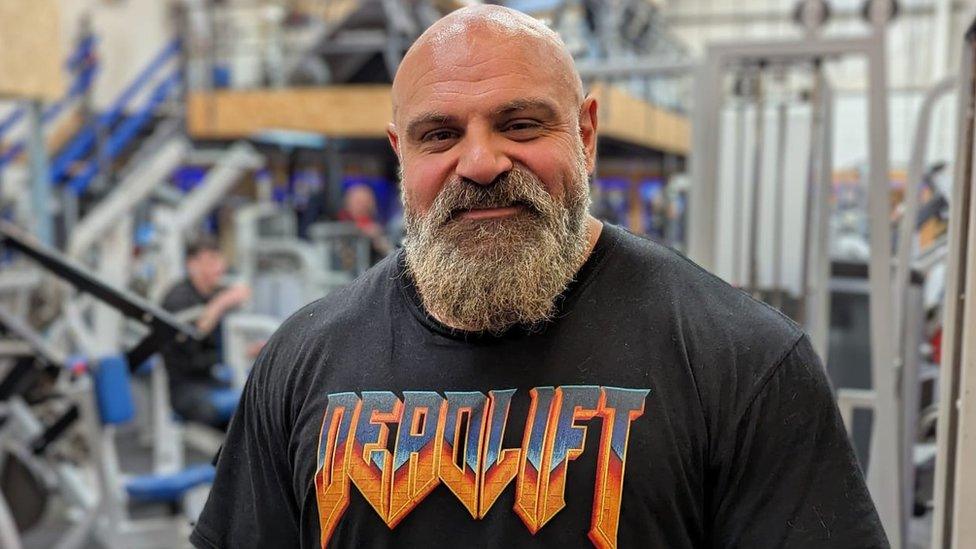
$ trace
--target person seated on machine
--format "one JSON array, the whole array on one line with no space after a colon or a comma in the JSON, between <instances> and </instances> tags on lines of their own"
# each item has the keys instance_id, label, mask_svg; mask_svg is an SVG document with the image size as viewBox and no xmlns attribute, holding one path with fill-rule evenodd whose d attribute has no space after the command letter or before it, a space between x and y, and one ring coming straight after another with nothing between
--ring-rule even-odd
<instances>
[{"instance_id":1,"label":"person seated on machine","mask_svg":"<svg viewBox=\"0 0 976 549\"><path fill-rule=\"evenodd\" d=\"M167 346L162 352L169 379L170 402L174 410L184 419L225 429L239 397L239 390L231 388L229 376L222 376L220 368L221 322L226 314L249 299L251 292L246 284L235 284L225 288L220 285L226 270L226 261L219 248L217 241L210 237L202 237L190 243L186 250L186 277L169 289L162 302L162 307L176 315L178 319L194 324L203 337L199 342L192 340Z\"/></svg>"}]
</instances>

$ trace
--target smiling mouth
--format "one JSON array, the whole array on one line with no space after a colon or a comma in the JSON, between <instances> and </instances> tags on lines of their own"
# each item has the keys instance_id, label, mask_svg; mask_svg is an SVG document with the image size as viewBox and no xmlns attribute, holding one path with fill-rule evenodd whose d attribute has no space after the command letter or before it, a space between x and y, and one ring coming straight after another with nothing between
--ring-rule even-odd
<instances>
[{"instance_id":1,"label":"smiling mouth","mask_svg":"<svg viewBox=\"0 0 976 549\"><path fill-rule=\"evenodd\" d=\"M534 207L530 204L523 201L516 201L504 206L460 208L451 211L450 217L448 221L453 221L468 220L473 221L502 219L516 216L524 213L533 214L537 213Z\"/></svg>"},{"instance_id":2,"label":"smiling mouth","mask_svg":"<svg viewBox=\"0 0 976 549\"><path fill-rule=\"evenodd\" d=\"M475 220L492 219L512 216L523 210L524 206L518 204L505 207L483 208L476 208L459 210L454 217L458 219Z\"/></svg>"}]
</instances>

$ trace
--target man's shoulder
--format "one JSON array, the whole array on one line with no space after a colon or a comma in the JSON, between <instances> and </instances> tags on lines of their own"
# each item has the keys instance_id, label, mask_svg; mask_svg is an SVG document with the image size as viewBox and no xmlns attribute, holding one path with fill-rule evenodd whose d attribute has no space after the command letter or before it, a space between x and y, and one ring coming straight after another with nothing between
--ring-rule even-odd
<instances>
[{"instance_id":1,"label":"man's shoulder","mask_svg":"<svg viewBox=\"0 0 976 549\"><path fill-rule=\"evenodd\" d=\"M769 349L776 348L775 354L791 348L802 335L802 330L795 322L779 311L709 272L676 250L618 228L619 235L613 277L618 284L629 281L632 288L629 298L643 304L656 315L663 314L669 316L676 324L675 329L691 343L699 342L702 348L715 348L719 342L754 351L759 346Z\"/></svg>"},{"instance_id":2,"label":"man's shoulder","mask_svg":"<svg viewBox=\"0 0 976 549\"><path fill-rule=\"evenodd\" d=\"M172 311L184 308L193 304L199 300L198 295L192 286L192 284L188 278L183 278L172 285L165 293L161 301L163 308Z\"/></svg>"}]
</instances>

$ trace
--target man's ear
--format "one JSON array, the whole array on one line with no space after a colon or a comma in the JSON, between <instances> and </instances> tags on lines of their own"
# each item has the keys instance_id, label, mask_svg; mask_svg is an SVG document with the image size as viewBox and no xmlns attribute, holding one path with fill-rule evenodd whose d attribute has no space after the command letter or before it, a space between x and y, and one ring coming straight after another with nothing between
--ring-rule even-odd
<instances>
[{"instance_id":1,"label":"man's ear","mask_svg":"<svg viewBox=\"0 0 976 549\"><path fill-rule=\"evenodd\" d=\"M580 109L579 122L580 133L586 157L586 164L588 173L592 174L595 168L597 145L598 113L598 106L596 98L592 96L588 96L584 101Z\"/></svg>"},{"instance_id":2,"label":"man's ear","mask_svg":"<svg viewBox=\"0 0 976 549\"><path fill-rule=\"evenodd\" d=\"M401 157L399 146L399 138L395 124L391 122L388 125L387 129L387 133L388 139L393 150L399 160Z\"/></svg>"}]
</instances>

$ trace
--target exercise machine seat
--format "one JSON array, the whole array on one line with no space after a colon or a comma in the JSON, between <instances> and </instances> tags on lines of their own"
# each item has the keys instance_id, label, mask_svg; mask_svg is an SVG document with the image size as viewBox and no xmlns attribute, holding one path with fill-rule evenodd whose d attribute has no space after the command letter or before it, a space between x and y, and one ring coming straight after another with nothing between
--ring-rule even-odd
<instances>
[{"instance_id":1,"label":"exercise machine seat","mask_svg":"<svg viewBox=\"0 0 976 549\"><path fill-rule=\"evenodd\" d=\"M126 492L131 500L143 502L177 502L190 490L200 485L212 483L215 475L215 468L209 463L190 467L174 473L144 475L133 477L126 482Z\"/></svg>"},{"instance_id":2,"label":"exercise machine seat","mask_svg":"<svg viewBox=\"0 0 976 549\"><path fill-rule=\"evenodd\" d=\"M114 355L101 358L96 367L91 371L92 375L97 405L102 423L109 425L116 425L128 422L135 416L135 410L130 385L129 367L126 358L120 355Z\"/></svg>"}]
</instances>

